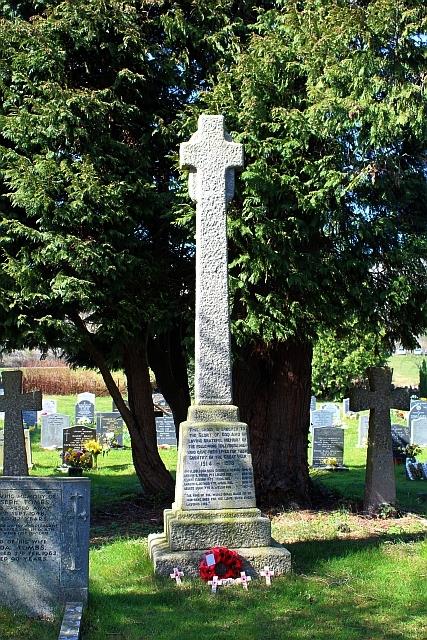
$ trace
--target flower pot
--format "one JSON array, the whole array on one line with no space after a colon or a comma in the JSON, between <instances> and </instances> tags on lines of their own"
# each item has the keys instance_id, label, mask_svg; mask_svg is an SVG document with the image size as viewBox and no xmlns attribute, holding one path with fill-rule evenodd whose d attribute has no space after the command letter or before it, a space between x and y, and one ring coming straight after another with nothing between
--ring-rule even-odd
<instances>
[{"instance_id":1,"label":"flower pot","mask_svg":"<svg viewBox=\"0 0 427 640\"><path fill-rule=\"evenodd\" d=\"M72 477L81 477L83 474L83 469L78 467L69 467L68 470L68 475Z\"/></svg>"}]
</instances>

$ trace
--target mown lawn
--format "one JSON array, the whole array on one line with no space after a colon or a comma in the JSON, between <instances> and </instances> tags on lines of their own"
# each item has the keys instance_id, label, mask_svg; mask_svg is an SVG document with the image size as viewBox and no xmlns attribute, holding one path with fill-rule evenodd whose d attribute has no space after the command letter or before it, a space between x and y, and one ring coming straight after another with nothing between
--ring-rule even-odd
<instances>
[{"instance_id":1,"label":"mown lawn","mask_svg":"<svg viewBox=\"0 0 427 640\"><path fill-rule=\"evenodd\" d=\"M161 505L149 503L143 499L132 467L130 450L114 451L99 461L100 470L88 474L92 481L92 517L90 563L90 601L84 617L82 640L200 640L247 639L296 640L322 639L347 640L419 640L425 636L425 604L427 596L427 519L427 483L406 481L402 467L395 467L400 507L410 512L401 519L369 520L353 512L352 505L362 497L366 449L357 449L357 420L350 419L345 432L345 462L351 470L342 473L313 471L315 481L343 495L341 501L322 511L292 511L271 513L274 536L291 550L294 570L290 576L274 579L271 589L260 581L252 581L248 593L235 586L227 587L214 596L202 581L185 581L180 589L171 580L154 577L147 553L146 535L162 528ZM59 622L28 621L24 617L2 610L0 614L0 640L52 640L57 637ZM58 453L40 450L37 430L32 435L34 467L32 475L53 474L59 461ZM173 449L161 451L168 468L175 470L176 453ZM97 410L110 410L109 399L100 399L107 402L106 408L97 405ZM66 400L58 406L59 411L66 411Z\"/></svg>"}]
</instances>

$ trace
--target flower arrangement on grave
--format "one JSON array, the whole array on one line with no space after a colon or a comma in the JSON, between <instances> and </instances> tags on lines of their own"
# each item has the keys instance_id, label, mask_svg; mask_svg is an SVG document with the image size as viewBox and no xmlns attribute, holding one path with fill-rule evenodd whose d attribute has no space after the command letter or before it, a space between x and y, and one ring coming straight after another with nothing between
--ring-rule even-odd
<instances>
[{"instance_id":1,"label":"flower arrangement on grave","mask_svg":"<svg viewBox=\"0 0 427 640\"><path fill-rule=\"evenodd\" d=\"M408 444L404 447L399 448L405 456L406 455L407 458L411 460L415 460L417 456L421 454L422 453L422 449L419 445L415 444Z\"/></svg>"},{"instance_id":2,"label":"flower arrangement on grave","mask_svg":"<svg viewBox=\"0 0 427 640\"><path fill-rule=\"evenodd\" d=\"M92 457L91 453L84 448L79 450L68 449L65 453L63 459L64 463L70 467L74 468L85 469L90 469L92 466Z\"/></svg>"},{"instance_id":3,"label":"flower arrangement on grave","mask_svg":"<svg viewBox=\"0 0 427 640\"><path fill-rule=\"evenodd\" d=\"M103 448L101 444L95 439L91 439L84 443L84 449L91 454L93 463L93 468L98 469L98 463L97 461L99 454L103 452Z\"/></svg>"},{"instance_id":4,"label":"flower arrangement on grave","mask_svg":"<svg viewBox=\"0 0 427 640\"><path fill-rule=\"evenodd\" d=\"M337 458L333 457L326 457L328 458L324 458L323 461L324 465L334 468L338 466L338 463Z\"/></svg>"},{"instance_id":5,"label":"flower arrangement on grave","mask_svg":"<svg viewBox=\"0 0 427 640\"><path fill-rule=\"evenodd\" d=\"M207 581L212 580L213 576L217 576L222 579L238 578L243 568L243 561L237 552L231 550L226 547L214 547L204 553L199 564L199 574L203 581Z\"/></svg>"}]
</instances>

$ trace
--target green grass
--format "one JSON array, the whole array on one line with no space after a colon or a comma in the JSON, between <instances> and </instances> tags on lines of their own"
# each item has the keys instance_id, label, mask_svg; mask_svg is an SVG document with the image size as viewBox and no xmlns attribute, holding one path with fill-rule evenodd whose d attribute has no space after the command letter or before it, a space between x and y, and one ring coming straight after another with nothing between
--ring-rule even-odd
<instances>
[{"instance_id":1,"label":"green grass","mask_svg":"<svg viewBox=\"0 0 427 640\"><path fill-rule=\"evenodd\" d=\"M152 513L141 507L140 489L132 466L130 449L114 451L100 460L99 471L91 472L93 525L91 530L90 573L90 600L84 616L82 640L199 640L252 639L337 640L418 640L422 637L425 621L427 543L423 538L427 530L426 509L427 485L406 480L402 467L396 467L398 495L402 507L419 515L384 521L368 521L352 513L348 505L363 496L365 449L357 449L357 420L351 419L345 432L345 462L351 470L342 473L314 471L313 476L329 488L341 492L345 498L341 506L329 511L320 512L290 511L276 514L272 519L273 535L290 549L293 560L293 574L275 579L270 589L260 581L252 581L248 593L234 585L213 596L203 582L186 580L180 589L171 580L154 577L147 552L146 535L163 527L158 507L153 504ZM0 609L0 640L53 640L57 638L59 622L28 621L25 617ZM32 475L52 475L59 460L58 453L39 449L39 433L32 432L33 458L36 464ZM171 471L176 467L176 450L163 450L161 454ZM61 399L57 410L67 412L73 408L73 400Z\"/></svg>"}]
</instances>

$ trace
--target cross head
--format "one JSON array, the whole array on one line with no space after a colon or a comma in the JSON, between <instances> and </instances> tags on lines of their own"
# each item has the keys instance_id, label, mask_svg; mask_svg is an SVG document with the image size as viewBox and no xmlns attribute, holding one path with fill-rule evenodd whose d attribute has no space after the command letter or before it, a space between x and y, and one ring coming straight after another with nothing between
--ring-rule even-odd
<instances>
[{"instance_id":1,"label":"cross head","mask_svg":"<svg viewBox=\"0 0 427 640\"><path fill-rule=\"evenodd\" d=\"M170 578L175 580L177 585L182 583L181 579L184 575L185 574L176 567L173 569L173 573L170 574Z\"/></svg>"},{"instance_id":2,"label":"cross head","mask_svg":"<svg viewBox=\"0 0 427 640\"><path fill-rule=\"evenodd\" d=\"M262 569L260 572L260 575L266 579L266 585L269 586L271 585L271 577L274 576L274 570L270 570L268 566L265 566L263 571Z\"/></svg>"},{"instance_id":3,"label":"cross head","mask_svg":"<svg viewBox=\"0 0 427 640\"><path fill-rule=\"evenodd\" d=\"M22 371L4 371L2 374L2 381L5 394L0 396L0 411L5 413L4 426L4 455L3 472L5 476L28 476L28 465L25 446L25 440L22 415L22 411L42 409L42 396L40 391L36 391L29 393L22 393Z\"/></svg>"}]
</instances>

